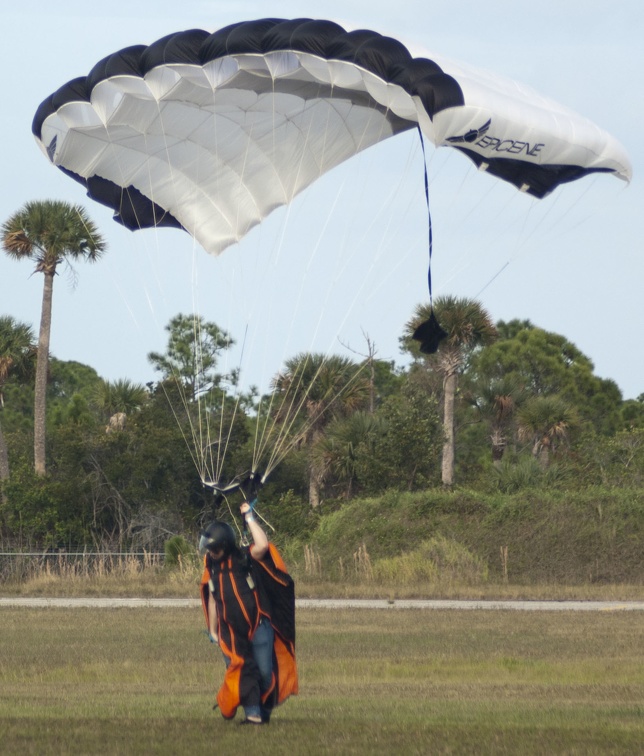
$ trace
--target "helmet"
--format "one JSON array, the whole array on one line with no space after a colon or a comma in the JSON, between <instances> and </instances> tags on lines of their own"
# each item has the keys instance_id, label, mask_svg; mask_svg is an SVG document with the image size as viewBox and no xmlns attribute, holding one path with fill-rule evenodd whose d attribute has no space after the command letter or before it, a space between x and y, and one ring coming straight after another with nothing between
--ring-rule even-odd
<instances>
[{"instance_id":1,"label":"helmet","mask_svg":"<svg viewBox=\"0 0 644 756\"><path fill-rule=\"evenodd\" d=\"M220 521L213 521L201 532L200 536L199 547L200 553L204 554L208 550L223 550L224 556L228 556L234 548L236 543L235 534L231 526L227 523Z\"/></svg>"}]
</instances>

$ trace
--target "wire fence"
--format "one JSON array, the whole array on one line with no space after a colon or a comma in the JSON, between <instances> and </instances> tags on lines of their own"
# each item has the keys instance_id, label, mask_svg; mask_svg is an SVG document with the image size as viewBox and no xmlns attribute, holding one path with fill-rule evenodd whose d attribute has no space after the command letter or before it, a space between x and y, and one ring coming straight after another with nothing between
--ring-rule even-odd
<instances>
[{"instance_id":1,"label":"wire fence","mask_svg":"<svg viewBox=\"0 0 644 756\"><path fill-rule=\"evenodd\" d=\"M164 552L138 551L121 552L111 551L55 551L23 551L19 552L3 551L0 554L0 582L23 581L41 575L48 575L71 578L76 577L99 577L107 575L132 574L164 566L166 557Z\"/></svg>"}]
</instances>

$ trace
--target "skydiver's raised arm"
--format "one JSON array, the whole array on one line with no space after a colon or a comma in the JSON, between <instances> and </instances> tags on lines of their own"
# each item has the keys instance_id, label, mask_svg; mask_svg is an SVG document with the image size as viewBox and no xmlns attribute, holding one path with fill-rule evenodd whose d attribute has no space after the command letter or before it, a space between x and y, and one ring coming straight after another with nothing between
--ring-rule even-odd
<instances>
[{"instance_id":1,"label":"skydiver's raised arm","mask_svg":"<svg viewBox=\"0 0 644 756\"><path fill-rule=\"evenodd\" d=\"M241 505L240 510L248 526L253 542L250 548L250 554L254 559L259 560L263 558L268 551L268 539L265 532L255 518L249 504L245 502Z\"/></svg>"}]
</instances>

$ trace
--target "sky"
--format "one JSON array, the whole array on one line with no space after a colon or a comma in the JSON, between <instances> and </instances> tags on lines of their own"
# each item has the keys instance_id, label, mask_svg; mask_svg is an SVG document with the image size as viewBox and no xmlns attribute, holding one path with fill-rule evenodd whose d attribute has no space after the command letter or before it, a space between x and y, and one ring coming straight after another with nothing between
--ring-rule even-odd
<instances>
[{"instance_id":1,"label":"sky","mask_svg":"<svg viewBox=\"0 0 644 756\"><path fill-rule=\"evenodd\" d=\"M131 44L148 44L169 33L197 27L212 31L238 21L270 16L284 18L323 16L355 28L369 28L452 59L515 79L592 119L623 143L634 165L631 185L602 174L560 188L544 200L535 200L490 177L478 173L466 158L448 149L429 150L428 161L434 242L433 265L434 294L477 298L495 321L519 318L566 337L592 360L597 375L615 381L626 399L644 394L642 283L644 279L644 236L639 223L644 212L644 152L640 144L644 115L644 4L639 0L556 0L418 1L346 0L265 2L200 0L92 3L71 0L45 5L39 0L23 0L0 9L3 37L0 53L3 86L0 219L5 220L30 200L59 199L84 206L108 242L108 253L97 264L76 263L73 271L62 269L55 283L51 351L56 358L90 364L102 378L146 383L158 378L146 356L152 351L164 351L168 335L163 328L175 314L195 312L226 329L237 342L222 367L240 367L243 384L265 388L286 359L302 351L332 351L359 359L372 343L379 358L406 364L397 342L416 305L427 300L427 222L421 149L413 132L385 141L332 171L218 257L205 254L185 232L163 229L132 233L113 222L110 211L87 198L82 188L48 163L31 134L31 121L40 102L68 80L85 74L103 57ZM0 253L0 312L38 328L43 281L26 261L16 262Z\"/></svg>"}]
</instances>

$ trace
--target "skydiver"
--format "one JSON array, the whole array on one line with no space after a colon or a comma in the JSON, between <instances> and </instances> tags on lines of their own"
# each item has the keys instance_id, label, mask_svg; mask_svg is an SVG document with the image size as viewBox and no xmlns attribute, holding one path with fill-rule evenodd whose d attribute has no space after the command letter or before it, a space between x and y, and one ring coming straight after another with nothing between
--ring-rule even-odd
<instances>
[{"instance_id":1,"label":"skydiver","mask_svg":"<svg viewBox=\"0 0 644 756\"><path fill-rule=\"evenodd\" d=\"M219 646L224 656L226 671L214 708L218 707L225 719L233 719L239 706L243 706L245 717L241 724L260 725L269 723L273 707L299 691L295 655L294 584L279 553L257 521L249 504L243 501L240 511L253 542L250 546L237 546L234 530L227 522L212 521L201 534L200 550L204 555L204 570L201 583L201 596L210 640Z\"/></svg>"}]
</instances>

